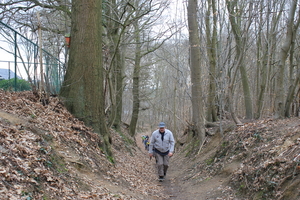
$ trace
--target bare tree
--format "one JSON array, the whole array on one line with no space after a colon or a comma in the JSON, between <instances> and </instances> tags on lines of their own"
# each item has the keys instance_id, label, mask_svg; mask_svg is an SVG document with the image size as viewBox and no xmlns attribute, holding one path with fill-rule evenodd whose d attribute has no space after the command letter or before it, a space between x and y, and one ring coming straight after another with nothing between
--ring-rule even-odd
<instances>
[{"instance_id":1,"label":"bare tree","mask_svg":"<svg viewBox=\"0 0 300 200\"><path fill-rule=\"evenodd\" d=\"M292 100L290 95L295 91L294 87L290 88L289 92L289 96L287 99L287 103L285 103L285 101L284 96L285 98L284 80L286 60L288 57L288 53L291 52L292 44L293 43L295 39L294 35L295 35L299 26L299 16L296 24L294 24L295 16L298 2L297 0L295 1L291 1L291 4L288 19L287 26L287 30L285 38L279 54L279 58L278 69L276 77L276 86L275 107L275 116L279 118L283 118L285 115L285 113L288 114L291 100Z\"/></svg>"},{"instance_id":2,"label":"bare tree","mask_svg":"<svg viewBox=\"0 0 300 200\"><path fill-rule=\"evenodd\" d=\"M188 21L189 33L190 55L191 82L192 83L191 90L192 94L191 98L192 106L192 128L193 136L199 139L197 150L204 142L205 135L204 126L204 108L202 96L202 89L201 82L202 84L201 73L201 59L200 44L199 31L197 19L197 9L198 7L197 0L189 0L187 9Z\"/></svg>"},{"instance_id":3,"label":"bare tree","mask_svg":"<svg viewBox=\"0 0 300 200\"><path fill-rule=\"evenodd\" d=\"M206 18L205 20L206 24L207 52L209 63L209 92L207 100L207 115L206 119L209 121L217 121L216 103L216 78L217 56L217 27L216 2L212 0L210 0L206 3L208 3L208 7L206 13ZM211 25L210 18L212 15L213 21Z\"/></svg>"},{"instance_id":4,"label":"bare tree","mask_svg":"<svg viewBox=\"0 0 300 200\"><path fill-rule=\"evenodd\" d=\"M250 2L249 7L249 17L244 30L242 30L242 24L240 24L241 19L241 15L244 11L244 4L240 3L236 0L232 1L226 0L227 7L229 14L229 21L230 21L236 44L236 54L238 65L237 65L240 71L242 81L244 96L246 112L246 118L251 119L253 114L252 107L252 100L250 90L249 82L247 72L245 65L244 57L245 47L247 43L247 33L249 28L251 24L252 4L252 2Z\"/></svg>"},{"instance_id":5,"label":"bare tree","mask_svg":"<svg viewBox=\"0 0 300 200\"><path fill-rule=\"evenodd\" d=\"M134 50L134 58L132 59L133 63L132 84L132 111L130 123L129 127L131 135L135 135L138 119L140 108L140 89L140 77L141 69L146 65L143 65L143 61L146 56L161 47L161 45L172 36L164 37L164 33L169 32L166 30L155 37L151 36L151 32L147 33L146 31L151 29L149 27L153 26L160 16L162 12L167 6L167 1L157 2L148 1L136 1L135 8L135 20L133 24L133 28Z\"/></svg>"}]
</instances>

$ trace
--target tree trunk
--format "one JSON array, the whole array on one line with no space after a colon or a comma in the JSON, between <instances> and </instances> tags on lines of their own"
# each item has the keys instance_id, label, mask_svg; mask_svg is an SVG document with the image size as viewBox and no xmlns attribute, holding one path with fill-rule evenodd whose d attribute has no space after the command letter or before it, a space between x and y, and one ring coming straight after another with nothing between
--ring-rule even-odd
<instances>
[{"instance_id":1,"label":"tree trunk","mask_svg":"<svg viewBox=\"0 0 300 200\"><path fill-rule=\"evenodd\" d=\"M73 0L72 5L72 24L71 31L72 43L70 47L70 57L65 77L60 95L64 102L67 109L76 117L85 122L86 125L92 127L95 132L99 134L102 140L101 146L107 155L112 156L112 153L110 147L110 136L107 129L105 120L104 107L103 80L104 75L102 65L102 33L101 7L102 1L100 0L95 1L89 0L84 1L78 0Z\"/></svg>"},{"instance_id":2,"label":"tree trunk","mask_svg":"<svg viewBox=\"0 0 300 200\"><path fill-rule=\"evenodd\" d=\"M228 104L230 111L231 116L234 121L236 125L240 126L243 125L243 124L236 115L233 105L233 101L232 96L233 98L233 94L232 90L233 90L232 86L229 86L228 93Z\"/></svg>"},{"instance_id":3,"label":"tree trunk","mask_svg":"<svg viewBox=\"0 0 300 200\"><path fill-rule=\"evenodd\" d=\"M217 58L216 54L217 50L217 19L216 14L215 16L216 10L215 1L211 0L209 0L208 5L208 7L206 17L206 27L207 47L207 51L209 62L209 92L207 102L208 103L207 108L207 118L206 116L207 121L214 122L218 120L217 118L216 107L216 68ZM210 29L211 25L209 20L211 15L213 16L213 30L212 35Z\"/></svg>"},{"instance_id":4,"label":"tree trunk","mask_svg":"<svg viewBox=\"0 0 300 200\"><path fill-rule=\"evenodd\" d=\"M110 90L109 93L110 93L111 109L109 121L109 126L111 126L117 130L120 130L121 121L122 113L122 107L123 85L123 71L124 69L123 54L120 50L120 45L122 36L125 28L122 29L120 24L117 22L118 20L116 0L111 0L110 3L111 6L108 6L106 10L108 18L107 19L107 34L109 41L110 54L111 58L110 66L107 73L107 77L109 77Z\"/></svg>"},{"instance_id":5,"label":"tree trunk","mask_svg":"<svg viewBox=\"0 0 300 200\"><path fill-rule=\"evenodd\" d=\"M244 124L240 121L235 112L234 105L233 97L234 93L234 85L238 71L238 67L237 66L239 65L241 58L242 60L241 54L240 56L236 62L236 63L233 68L233 69L237 69L233 72L232 78L231 76L230 81L228 88L228 105L230 112L232 118L236 124L236 125L240 125Z\"/></svg>"},{"instance_id":6,"label":"tree trunk","mask_svg":"<svg viewBox=\"0 0 300 200\"><path fill-rule=\"evenodd\" d=\"M202 91L201 82L202 84L201 75L201 61L200 42L198 26L197 19L197 0L188 0L187 14L188 16L189 37L190 51L190 64L192 88L192 95L191 99L192 103L192 120L193 130L194 136L200 140L199 147L203 144L205 136L204 123L204 106L202 98Z\"/></svg>"},{"instance_id":7,"label":"tree trunk","mask_svg":"<svg viewBox=\"0 0 300 200\"><path fill-rule=\"evenodd\" d=\"M138 25L138 21L134 23L136 48L135 51L134 69L133 74L133 86L132 91L133 97L132 112L130 124L129 130L130 128L130 135L133 136L135 135L138 118L139 112L140 103L139 94L139 82L141 58L141 45L140 34Z\"/></svg>"},{"instance_id":8,"label":"tree trunk","mask_svg":"<svg viewBox=\"0 0 300 200\"><path fill-rule=\"evenodd\" d=\"M295 97L296 88L297 88L299 81L300 77L299 79L300 72L295 72L295 65L296 67L294 60L295 47L295 43L298 27L299 29L300 19L298 18L292 30L292 39L290 51L290 59L289 66L290 64L289 79L289 86L287 95L285 103L285 117L290 117L290 108L293 101Z\"/></svg>"},{"instance_id":9,"label":"tree trunk","mask_svg":"<svg viewBox=\"0 0 300 200\"><path fill-rule=\"evenodd\" d=\"M289 16L288 20L286 37L284 42L281 48L281 50L279 54L279 61L277 74L276 85L275 107L275 117L278 118L283 118L285 113L285 104L284 99L285 95L284 84L285 66L286 58L287 60L289 50L293 41L293 33L295 33L294 27L294 23L295 13L297 6L297 1L292 1L291 4Z\"/></svg>"},{"instance_id":10,"label":"tree trunk","mask_svg":"<svg viewBox=\"0 0 300 200\"><path fill-rule=\"evenodd\" d=\"M259 30L257 46L257 65L261 68L257 70L258 79L257 80L257 93L256 108L255 117L256 119L260 118L263 111L263 107L265 99L265 94L268 84L270 80L270 67L274 57L276 48L274 48L276 45L276 28L278 27L278 23L282 12L277 15L273 13L269 12L266 13L266 30L263 29L263 14L264 13L260 12L260 21L258 25ZM263 11L264 3L263 0L260 4L260 9ZM271 3L268 3L267 8L269 11L271 8Z\"/></svg>"},{"instance_id":11,"label":"tree trunk","mask_svg":"<svg viewBox=\"0 0 300 200\"><path fill-rule=\"evenodd\" d=\"M250 90L249 82L245 65L244 56L244 51L247 40L246 41L246 36L243 36L242 33L247 34L247 30L242 31L241 29L241 25L237 22L238 20L239 15L236 11L238 5L236 0L232 1L226 0L227 7L229 14L229 18L233 33L235 38L236 46L236 50L237 58L241 58L240 62L238 66L240 71L242 82L244 97L245 106L246 112L246 118L250 119L253 117L252 104L252 100ZM249 19L248 28L250 27L251 19ZM241 11L238 12L241 13Z\"/></svg>"},{"instance_id":12,"label":"tree trunk","mask_svg":"<svg viewBox=\"0 0 300 200\"><path fill-rule=\"evenodd\" d=\"M300 74L300 73L297 74L298 76L295 81L293 85L290 85L287 96L286 100L285 111L285 117L290 117L290 108L293 101L295 97L295 94L298 83L299 85L300 77L299 78Z\"/></svg>"},{"instance_id":13,"label":"tree trunk","mask_svg":"<svg viewBox=\"0 0 300 200\"><path fill-rule=\"evenodd\" d=\"M122 101L123 93L123 78L124 62L123 53L122 53L118 50L116 57L116 69L115 73L116 79L116 105L115 118L113 122L113 126L116 130L120 130L120 128L122 121L121 122L122 115L122 111L123 105Z\"/></svg>"}]
</instances>

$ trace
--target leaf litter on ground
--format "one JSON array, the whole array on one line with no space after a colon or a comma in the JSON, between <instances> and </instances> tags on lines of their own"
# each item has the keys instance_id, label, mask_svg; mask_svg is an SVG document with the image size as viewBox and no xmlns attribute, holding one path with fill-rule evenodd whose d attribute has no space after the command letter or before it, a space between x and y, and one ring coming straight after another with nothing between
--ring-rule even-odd
<instances>
[{"instance_id":1,"label":"leaf litter on ground","mask_svg":"<svg viewBox=\"0 0 300 200\"><path fill-rule=\"evenodd\" d=\"M134 139L123 131L122 135L111 129L112 147L115 163L110 163L100 147L101 140L98 134L94 133L92 129L85 126L83 122L77 119L68 112L58 98L50 97L48 105L43 106L32 92L7 92L0 90L0 193L1 199L116 199L164 199L162 188L152 183L155 179L153 165L148 162L143 152L134 145Z\"/></svg>"},{"instance_id":2,"label":"leaf litter on ground","mask_svg":"<svg viewBox=\"0 0 300 200\"><path fill-rule=\"evenodd\" d=\"M173 164L178 172L170 180L170 185L163 186L157 183L153 161L150 161L143 151L135 146L135 138L129 137L125 126L120 134L114 130L110 130L115 163L113 165L99 147L101 143L101 138L82 122L71 115L57 97L50 97L48 105L43 106L37 97L31 92L7 92L0 90L0 199L162 199L177 198L186 197L192 199L199 199L198 194L189 194L189 190L185 190L185 185L202 194L207 199L300 199L300 121L298 117L278 120L266 119L252 121L225 133L217 148L207 152L217 135L209 136L198 157L185 158L183 148L178 147ZM165 187L179 188L173 184L181 185L180 191L165 194ZM217 188L200 187L213 180L219 184L213 185ZM203 150L211 157L204 160ZM224 176L230 179L228 183L224 181L220 184ZM221 180L214 178L222 174Z\"/></svg>"}]
</instances>

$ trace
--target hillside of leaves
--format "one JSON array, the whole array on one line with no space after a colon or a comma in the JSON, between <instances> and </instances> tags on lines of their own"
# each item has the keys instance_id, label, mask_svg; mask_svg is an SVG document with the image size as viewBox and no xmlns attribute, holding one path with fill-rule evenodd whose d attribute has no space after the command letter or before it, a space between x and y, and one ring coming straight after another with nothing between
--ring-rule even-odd
<instances>
[{"instance_id":1,"label":"hillside of leaves","mask_svg":"<svg viewBox=\"0 0 300 200\"><path fill-rule=\"evenodd\" d=\"M99 147L101 143L99 136L68 112L57 98L51 97L48 105L43 106L38 98L30 92L12 93L0 90L0 193L1 199L17 200L24 199L28 200L35 199L118 199L163 199L161 188L151 183L157 178L153 174L153 165L146 165L144 161L139 162L136 157L143 159L141 150L134 146L135 140L125 133L117 133L111 129L114 158L107 159ZM114 164L108 160L115 160Z\"/></svg>"},{"instance_id":2,"label":"hillside of leaves","mask_svg":"<svg viewBox=\"0 0 300 200\"><path fill-rule=\"evenodd\" d=\"M207 136L207 141L203 148L202 153L195 158L183 161L192 163L186 169L184 173L186 175L185 180L193 181L193 185L209 183L210 179L217 177L222 181L227 180L220 193L218 199L235 199L244 200L257 199L280 200L278 199L293 200L300 199L300 118L296 117L292 118L279 120L271 119L258 120L246 123L242 126L229 129L221 136L218 130L214 136ZM184 151L185 146L183 146L181 151ZM215 148L215 152L211 150Z\"/></svg>"},{"instance_id":3,"label":"hillside of leaves","mask_svg":"<svg viewBox=\"0 0 300 200\"><path fill-rule=\"evenodd\" d=\"M231 160L235 159L239 160L243 160L241 168L233 174L232 181L235 186L240 189L241 192L256 199L300 199L300 193L300 118L290 118L292 119L276 120L264 120L253 123L249 123L233 132L232 134L228 135L227 141L229 141L227 150L225 147L220 153L220 155L229 155ZM235 133L239 133L238 137L234 137Z\"/></svg>"}]
</instances>

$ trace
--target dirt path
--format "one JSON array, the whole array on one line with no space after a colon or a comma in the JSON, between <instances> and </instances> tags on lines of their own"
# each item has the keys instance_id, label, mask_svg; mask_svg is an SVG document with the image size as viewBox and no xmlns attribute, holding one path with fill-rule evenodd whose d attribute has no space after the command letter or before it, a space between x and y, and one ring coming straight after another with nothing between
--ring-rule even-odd
<instances>
[{"instance_id":1,"label":"dirt path","mask_svg":"<svg viewBox=\"0 0 300 200\"><path fill-rule=\"evenodd\" d=\"M162 194L158 194L159 198L155 198L155 194L147 196L152 199L189 200L198 199L222 199L223 195L222 192L227 189L228 178L225 176L210 177L205 174L195 174L195 165L200 162L204 162L211 155L215 148L211 148L200 153L198 160L192 160L189 158L185 157L183 153L177 152L174 155L170 160L170 167L164 182L158 182L156 172L155 159L150 160L147 152L142 144L141 137L144 134L148 134L152 131L148 131L147 133L141 133L136 136L136 142L140 150L136 152L134 158L129 157L126 159L131 159L133 160L124 162L120 161L118 167L126 173L129 169L134 168L133 171L142 170L138 172L144 177L148 178L146 187L150 190L149 192L154 191L149 188L156 187L162 188ZM128 195L137 196L136 191L126 191L122 190L127 186L121 187L123 183L113 183L107 180L97 176L93 173L89 173L81 170L73 169L74 173L76 172L81 179L93 186L96 191L103 186L107 188L112 192L117 194L121 192L127 193ZM3 119L3 123L8 122L12 124L25 124L28 123L16 115L5 113L7 112L0 111L0 115ZM60 155L65 158L66 162L77 163L79 159L75 151L73 156L67 155L69 156ZM57 152L64 151L62 152L67 152L67 150L61 149L57 149ZM116 154L119 154L123 153L117 151ZM137 199L146 199L142 197ZM119 145L123 145L122 141ZM123 157L119 155L119 159ZM147 192L147 189L142 191ZM130 166L135 166L135 168Z\"/></svg>"},{"instance_id":2,"label":"dirt path","mask_svg":"<svg viewBox=\"0 0 300 200\"><path fill-rule=\"evenodd\" d=\"M222 196L223 196L222 192L227 189L228 190L227 186L229 179L226 175L222 175L214 177L205 178L206 174L196 175L192 173L189 173L192 162L187 162L187 160L180 158L180 155L178 155L173 157L173 159L170 163L170 168L168 176L166 180L162 185L165 187L165 191L168 196L173 200L208 200L223 199Z\"/></svg>"},{"instance_id":3,"label":"dirt path","mask_svg":"<svg viewBox=\"0 0 300 200\"><path fill-rule=\"evenodd\" d=\"M189 158L185 157L183 153L177 152L174 155L170 160L170 164L168 172L163 182L158 182L156 172L157 172L156 167L155 159L150 160L148 154L143 145L141 139L142 134L136 135L136 142L140 151L135 153L137 158L138 156L139 163L136 163L136 158L131 162L143 167L138 167L143 170L142 174L148 177L149 187L158 187L162 189L162 194L158 194L159 198L152 197L148 196L149 198L154 199L186 200L200 200L235 199L230 197L224 199L224 191L230 192L228 185L229 178L225 172L220 174L219 176L211 177L204 173L195 173L194 170L197 163L204 162L214 153L215 149L213 145L215 143L211 143L212 148L204 150L199 156L199 160L192 160ZM111 192L116 194L124 192L124 188L100 177L94 175L96 174L83 171L79 171L75 169L72 171L76 172L78 177L93 186L95 192L104 186ZM26 122L22 120L17 116L0 111L0 117L1 117L11 123L16 124L25 124ZM78 155L74 152L74 154L66 156L64 160L72 162L79 160ZM226 168L229 175L232 170L236 169L239 163L233 163L233 165ZM140 195L135 194L135 191L126 191L125 194L137 197ZM69 150L61 149L62 152L72 152L69 148ZM144 199L144 196L140 196L141 199ZM61 150L57 149L58 154Z\"/></svg>"},{"instance_id":4,"label":"dirt path","mask_svg":"<svg viewBox=\"0 0 300 200\"><path fill-rule=\"evenodd\" d=\"M212 177L207 176L207 174L197 174L193 173L196 163L203 162L214 152L214 148L206 151L203 151L203 155L199 154L199 158L197 161L189 159L179 152L175 153L173 157L170 160L170 164L168 172L163 182L154 182L159 186L163 187L166 199L173 200L208 200L235 199L229 194L232 192L230 187L228 186L229 180L229 176L227 176L227 173L222 173L218 176ZM149 156L143 145L141 139L142 133L136 137L139 148L145 152L145 156ZM234 165L230 166L226 169L232 171L237 168L238 164ZM152 162L154 169L156 163Z\"/></svg>"},{"instance_id":5,"label":"dirt path","mask_svg":"<svg viewBox=\"0 0 300 200\"><path fill-rule=\"evenodd\" d=\"M300 128L299 117L279 120L267 119L245 123L243 127L238 127L234 130L230 123L224 129L224 138L217 133L212 136L208 136L206 142L198 155L187 157L183 149L187 149L189 144L182 135L181 143L170 160L170 167L164 182L158 182L155 166L155 159L150 160L148 154L141 141L141 133L136 138L136 143L139 147L133 146L134 140L125 131L121 134L111 129L111 134L113 143L112 148L115 160L113 165L99 147L100 138L81 122L73 117L60 103L58 99L53 98L48 106L43 107L31 93L9 93L0 91L1 102L0 117L0 152L2 160L0 160L0 174L3 179L0 183L0 196L6 199L59 199L63 197L77 199L114 199L131 200L135 199L156 200L168 199L173 200L237 200L260 199L300 199L299 179L298 175L300 171L299 160L300 150L299 146L300 136ZM235 190L231 188L229 181L235 181L234 186ZM145 129L144 133L150 134L150 128Z\"/></svg>"}]
</instances>

